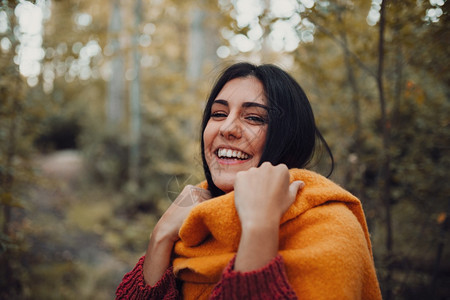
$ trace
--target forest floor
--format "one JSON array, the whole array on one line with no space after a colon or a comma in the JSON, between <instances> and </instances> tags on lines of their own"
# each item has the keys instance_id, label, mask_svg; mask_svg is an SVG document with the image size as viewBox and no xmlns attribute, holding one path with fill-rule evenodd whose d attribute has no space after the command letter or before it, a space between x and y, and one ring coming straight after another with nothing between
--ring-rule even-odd
<instances>
[{"instance_id":1,"label":"forest floor","mask_svg":"<svg viewBox=\"0 0 450 300\"><path fill-rule=\"evenodd\" d=\"M123 251L117 250L121 245L120 240L121 232L120 228L125 226L127 222L122 220L122 225L112 229L108 227L114 217L113 210L109 204L113 198L100 188L86 182L83 157L76 151L61 151L40 156L35 159L38 175L37 182L24 191L26 200L24 209L14 209L14 224L20 228L23 235L23 249L18 270L27 270L21 275L25 298L43 299L113 299L115 290L122 277L137 260L138 254L134 251Z\"/></svg>"}]
</instances>

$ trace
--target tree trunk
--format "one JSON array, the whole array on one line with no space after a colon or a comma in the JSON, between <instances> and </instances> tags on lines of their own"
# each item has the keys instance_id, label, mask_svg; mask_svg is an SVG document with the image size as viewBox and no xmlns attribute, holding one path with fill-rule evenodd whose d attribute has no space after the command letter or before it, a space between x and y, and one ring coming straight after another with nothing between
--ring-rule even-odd
<instances>
[{"instance_id":1,"label":"tree trunk","mask_svg":"<svg viewBox=\"0 0 450 300\"><path fill-rule=\"evenodd\" d=\"M387 265L385 281L385 291L384 300L390 300L392 296L391 280L393 275L393 271L391 262L393 255L393 233L391 211L390 186L390 124L387 116L387 112L384 85L383 86L384 68L384 37L386 22L385 15L387 0L383 0L381 6L380 12L379 31L378 64L377 79L377 83L381 116L382 142L383 148L381 152L382 154L381 164L379 177L380 203L384 203L385 217L386 238L385 242L386 252L386 257L385 261Z\"/></svg>"},{"instance_id":2,"label":"tree trunk","mask_svg":"<svg viewBox=\"0 0 450 300\"><path fill-rule=\"evenodd\" d=\"M263 26L262 47L260 51L261 55L261 61L265 62L266 61L270 61L271 57L272 50L270 44L269 38L270 28L270 24L266 24L260 21L260 26ZM271 3L272 0L264 0L264 6L266 11L270 11Z\"/></svg>"},{"instance_id":3,"label":"tree trunk","mask_svg":"<svg viewBox=\"0 0 450 300\"><path fill-rule=\"evenodd\" d=\"M129 157L130 161L129 168L129 176L131 184L135 187L137 187L139 179L140 148L141 122L141 110L140 106L141 104L140 95L140 54L138 49L139 29L141 21L142 5L142 0L136 0L134 13L135 15L135 24L132 47L133 67L133 77L130 90L130 138L131 136Z\"/></svg>"},{"instance_id":4,"label":"tree trunk","mask_svg":"<svg viewBox=\"0 0 450 300\"><path fill-rule=\"evenodd\" d=\"M404 59L403 50L401 42L396 43L395 66L395 76L394 95L393 108L391 116L391 123L394 128L397 123L398 117L400 114L400 107L403 89L404 84L403 73L403 69ZM400 41L401 37L400 29L402 24L397 23L393 29L394 33L394 41Z\"/></svg>"},{"instance_id":5,"label":"tree trunk","mask_svg":"<svg viewBox=\"0 0 450 300\"><path fill-rule=\"evenodd\" d=\"M123 120L124 114L123 112L124 108L123 102L124 96L124 60L120 42L120 33L122 29L122 22L120 4L120 0L114 0L112 3L113 7L109 26L110 42L109 44L111 48L113 57L111 63L111 77L108 86L108 94L106 104L106 116L108 125L110 130L116 130L117 128Z\"/></svg>"},{"instance_id":6,"label":"tree trunk","mask_svg":"<svg viewBox=\"0 0 450 300\"><path fill-rule=\"evenodd\" d=\"M15 199L15 176L16 170L14 165L14 161L17 157L17 143L20 138L19 134L21 113L23 100L21 92L23 82L18 67L13 62L14 51L11 51L7 54L10 55L9 66L6 67L11 70L9 85L0 87L6 96L2 101L4 105L1 109L1 113L4 113L5 119L2 123L5 124L5 138L2 147L4 151L0 153L3 157L0 161L4 161L3 169L0 173L0 201L3 216L0 217L2 221L0 234L6 245L1 244L0 253L0 298L13 298L21 294L21 286L17 275L13 271L12 258L14 254L14 249L10 248L11 244L17 244L17 239L11 227L12 217L12 210ZM6 12L10 24L10 28L15 28L17 24L14 14L14 8L18 5L14 3L14 7L9 7L4 0L2 9ZM11 49L16 49L20 42L15 35L12 30L8 30L6 35L12 43Z\"/></svg>"},{"instance_id":7,"label":"tree trunk","mask_svg":"<svg viewBox=\"0 0 450 300\"><path fill-rule=\"evenodd\" d=\"M361 146L362 142L361 134L362 128L360 102L360 91L351 62L351 55L348 44L347 34L345 30L340 30L339 34L342 42L341 46L344 54L344 63L347 74L347 80L350 86L351 92L352 92L351 101L353 117L353 121L355 125L355 130L353 133L353 140L349 150L355 154L357 159L352 168L348 172L348 180L352 182L356 190L355 191L357 195L361 200L365 199L364 193L365 189L362 182L363 173L362 172L363 168L360 160L362 156ZM339 22L342 23L342 18L341 11L339 11L337 17Z\"/></svg>"},{"instance_id":8,"label":"tree trunk","mask_svg":"<svg viewBox=\"0 0 450 300\"><path fill-rule=\"evenodd\" d=\"M439 241L437 246L435 259L432 272L432 276L430 286L430 295L431 295L430 299L437 299L437 294L439 279L441 268L441 264L442 258L444 254L444 250L446 239L445 238L450 226L449 215L450 217L450 201L447 201L447 210L445 214L445 218L442 222L440 228L438 241Z\"/></svg>"},{"instance_id":9,"label":"tree trunk","mask_svg":"<svg viewBox=\"0 0 450 300\"><path fill-rule=\"evenodd\" d=\"M188 82L195 83L200 77L202 73L203 65L205 54L205 50L206 42L205 38L204 25L205 14L201 7L196 6L191 10L190 15L191 18L190 27L188 45L187 66L187 70L186 74Z\"/></svg>"}]
</instances>

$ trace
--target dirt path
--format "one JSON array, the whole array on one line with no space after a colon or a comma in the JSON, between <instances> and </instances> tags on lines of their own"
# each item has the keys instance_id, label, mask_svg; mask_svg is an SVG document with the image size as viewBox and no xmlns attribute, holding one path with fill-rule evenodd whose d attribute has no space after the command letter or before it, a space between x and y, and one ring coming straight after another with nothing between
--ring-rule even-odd
<instances>
[{"instance_id":1,"label":"dirt path","mask_svg":"<svg viewBox=\"0 0 450 300\"><path fill-rule=\"evenodd\" d=\"M15 219L18 225L22 227L26 249L21 262L30 271L27 275L29 282L25 283L32 295L32 299L89 299L93 297L97 299L113 299L115 288L123 273L126 266L113 255L112 251L104 241L102 234L88 227L80 228L79 224L84 222L72 212L74 207L83 208L89 211L89 204L83 199L82 184L85 175L82 156L77 151L61 151L36 158L36 169L39 175L37 184L30 187L26 194L26 209L16 210ZM84 216L82 211L79 215Z\"/></svg>"}]
</instances>

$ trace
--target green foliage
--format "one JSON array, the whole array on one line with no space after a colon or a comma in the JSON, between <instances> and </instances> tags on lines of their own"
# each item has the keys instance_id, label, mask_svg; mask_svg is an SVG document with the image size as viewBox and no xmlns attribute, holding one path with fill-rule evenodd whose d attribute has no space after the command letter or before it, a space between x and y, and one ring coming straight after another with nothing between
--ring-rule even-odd
<instances>
[{"instance_id":1,"label":"green foliage","mask_svg":"<svg viewBox=\"0 0 450 300\"><path fill-rule=\"evenodd\" d=\"M421 95L416 91L405 99L402 109L396 120L396 127L393 131L393 185L397 188L393 191L396 201L406 201L416 203L425 213L440 212L445 211L447 204L445 200L450 191L446 181L446 174L450 166L449 156L445 154L448 146L446 142L450 137L448 122L448 116L450 112L449 102L445 100L445 96L437 93L434 97L420 100Z\"/></svg>"},{"instance_id":2,"label":"green foliage","mask_svg":"<svg viewBox=\"0 0 450 300\"><path fill-rule=\"evenodd\" d=\"M128 210L145 209L159 213L156 209L159 202L167 200L167 185L172 177L177 176L182 180L195 172L195 160L191 157L193 142L180 135L179 126L152 116L144 116L140 148L141 155L139 165L139 178L136 184L130 182L129 170L130 140L124 135L120 135L106 131L85 130L81 138L82 147L87 159L88 173L92 180L116 192L124 193L129 198L118 209Z\"/></svg>"},{"instance_id":3,"label":"green foliage","mask_svg":"<svg viewBox=\"0 0 450 300\"><path fill-rule=\"evenodd\" d=\"M122 275L129 270L144 250L151 230L176 193L187 183L195 184L202 180L198 130L203 103L214 75L210 70L218 63L215 52L220 43L230 45L220 34L223 28L248 36L252 25L238 27L234 1L154 1L145 6L141 25L135 26L134 2L119 1L122 24L119 32L111 31L111 1L52 1L51 15L44 25L42 69L36 87L30 88L14 62L15 50L20 43L11 29L0 34L0 39L7 37L12 44L11 51L2 51L0 58L0 199L2 232L0 236L0 298L110 299ZM357 195L363 202L372 237L377 269L384 292L390 287L396 299L419 299L433 289L436 297L445 297L449 266L448 229L449 212L447 175L449 167L448 147L449 133L448 1L440 8L444 11L439 22L429 22L424 18L431 5L428 1L390 1L387 7L384 87L386 91L390 146L384 150L376 77L378 58L378 26L369 26L366 21L371 1L316 1L315 6L294 13L315 24L314 42L301 44L290 53L273 53L264 43L277 20L267 8L257 19L264 31L260 40L263 50L257 53L239 54L231 59L259 60L288 66L291 72L299 81L311 100L319 127L332 148L337 166L332 178ZM131 124L135 117L129 114L129 98L133 73L131 38L135 30L139 31L141 78L139 160L137 181L130 176ZM385 250L386 231L385 206L380 197L380 162L386 150L390 155L390 205L394 237L393 254ZM106 109L110 100L108 85L116 58L123 58L123 89L120 99L121 120L112 123ZM198 63L203 75L198 79L188 78L191 62L190 39L195 13L200 11L204 40L202 60ZM53 150L77 148L65 153L76 157L75 161L62 163L53 157ZM83 54L89 42L98 44L102 50L88 59ZM13 29L17 24L13 8L18 4L9 1L8 19ZM82 13L92 17L88 26L77 21ZM113 41L120 41L120 51L112 51ZM393 266L393 275L390 280L385 279ZM296 28L300 37L303 29L299 23Z\"/></svg>"}]
</instances>

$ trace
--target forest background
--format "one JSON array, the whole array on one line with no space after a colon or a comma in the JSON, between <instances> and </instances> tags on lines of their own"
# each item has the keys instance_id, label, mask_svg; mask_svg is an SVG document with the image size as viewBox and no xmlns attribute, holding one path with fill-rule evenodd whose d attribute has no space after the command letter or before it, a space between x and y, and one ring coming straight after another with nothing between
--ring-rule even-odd
<instances>
[{"instance_id":1,"label":"forest background","mask_svg":"<svg viewBox=\"0 0 450 300\"><path fill-rule=\"evenodd\" d=\"M111 299L122 276L132 268L144 251L153 226L184 184L202 181L199 147L199 127L202 109L213 80L226 64L244 60L256 63L274 63L289 71L299 81L309 97L320 129L332 148L337 167L331 178L358 196L363 203L373 243L374 257L384 299L450 299L449 221L450 207L448 176L449 164L449 30L448 2L441 0L383 0L362 1L340 0L220 0L216 1L168 0L57 0L15 1L1 0L0 10L0 299ZM315 168L326 172L327 164Z\"/></svg>"}]
</instances>

